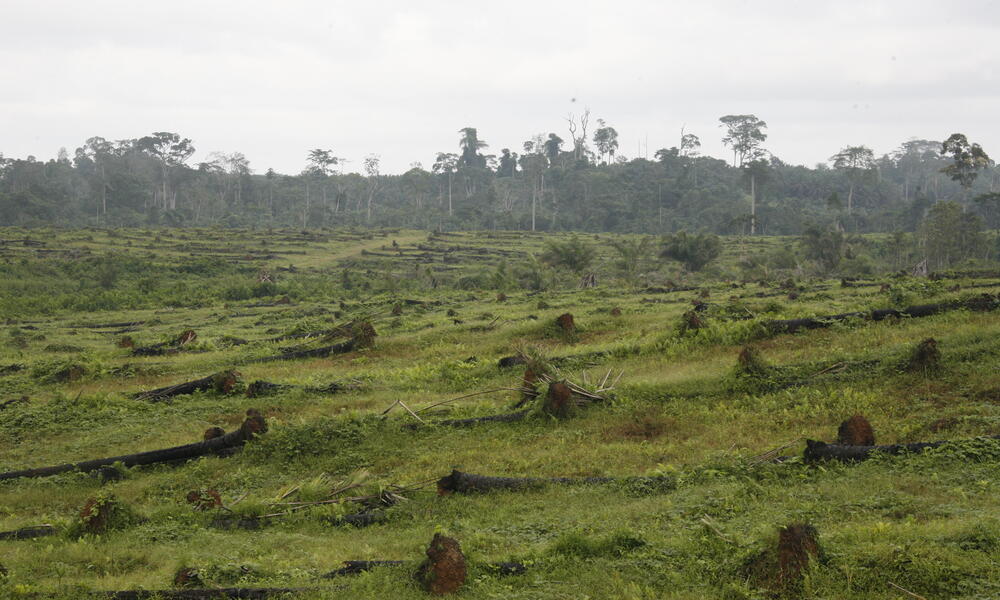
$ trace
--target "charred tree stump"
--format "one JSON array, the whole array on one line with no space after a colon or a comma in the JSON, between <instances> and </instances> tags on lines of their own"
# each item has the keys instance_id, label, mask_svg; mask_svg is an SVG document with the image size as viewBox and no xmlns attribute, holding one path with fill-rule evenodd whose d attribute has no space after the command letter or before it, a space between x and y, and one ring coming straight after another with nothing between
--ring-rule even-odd
<instances>
[{"instance_id":1,"label":"charred tree stump","mask_svg":"<svg viewBox=\"0 0 1000 600\"><path fill-rule=\"evenodd\" d=\"M556 318L556 323L563 334L571 334L575 333L576 329L573 315L570 313L565 313Z\"/></svg>"},{"instance_id":2,"label":"charred tree stump","mask_svg":"<svg viewBox=\"0 0 1000 600\"><path fill-rule=\"evenodd\" d=\"M814 440L806 440L807 447L804 452L804 457L807 462L814 462L826 460L836 460L844 462L858 462L863 461L878 453L892 455L921 452L930 448L936 448L956 441L950 440L884 445L860 446L851 446L836 444L829 444ZM1000 440L1000 435L977 438L988 440Z\"/></svg>"},{"instance_id":3,"label":"charred tree stump","mask_svg":"<svg viewBox=\"0 0 1000 600\"><path fill-rule=\"evenodd\" d=\"M226 394L230 393L237 385L241 374L234 370L228 370L196 380L173 385L135 394L133 398L139 400L159 401L176 396L191 394L198 391L214 390L219 393Z\"/></svg>"},{"instance_id":4,"label":"charred tree stump","mask_svg":"<svg viewBox=\"0 0 1000 600\"><path fill-rule=\"evenodd\" d=\"M427 558L418 568L414 576L421 585L425 591L433 595L445 595L455 593L464 585L467 575L467 569L465 557L456 539L439 534L435 534L426 552Z\"/></svg>"},{"instance_id":5,"label":"charred tree stump","mask_svg":"<svg viewBox=\"0 0 1000 600\"><path fill-rule=\"evenodd\" d=\"M176 447L133 454L84 461L53 466L0 473L0 481L28 477L44 477L72 471L89 472L120 462L126 467L137 466L185 460L218 453L230 449L238 448L258 435L267 432L266 420L256 411L251 409L240 428L219 437Z\"/></svg>"}]
</instances>

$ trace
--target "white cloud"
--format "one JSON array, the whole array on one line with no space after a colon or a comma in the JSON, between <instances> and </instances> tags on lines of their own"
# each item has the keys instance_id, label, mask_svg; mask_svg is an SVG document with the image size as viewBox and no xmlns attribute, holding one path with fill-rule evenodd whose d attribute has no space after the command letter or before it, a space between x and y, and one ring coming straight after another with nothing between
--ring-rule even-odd
<instances>
[{"instance_id":1,"label":"white cloud","mask_svg":"<svg viewBox=\"0 0 1000 600\"><path fill-rule=\"evenodd\" d=\"M84 3L62 1L11 3L0 18L0 150L9 156L51 157L61 145L71 149L93 134L120 139L168 129L193 138L201 156L213 150L244 151L259 172L270 166L287 173L299 170L310 147L328 147L358 164L366 153L380 153L387 170L400 171L414 160L429 164L437 150L455 150L459 127L476 126L493 151L515 147L536 132L555 131L567 139L564 115L587 106L620 130L623 154L633 157L648 138L650 157L657 147L676 145L681 126L702 137L705 152L724 157L717 120L721 114L753 112L770 123L769 148L786 161L813 164L845 145L862 143L886 153L911 136L939 138L960 130L1000 155L999 80L1000 48L990 42L1000 23L1000 6L983 0L958 1L946 5L924 1L810 3L790 1L620 2L509 1L486 4L463 2L341 2L179 1L163 4L103 0Z\"/></svg>"}]
</instances>

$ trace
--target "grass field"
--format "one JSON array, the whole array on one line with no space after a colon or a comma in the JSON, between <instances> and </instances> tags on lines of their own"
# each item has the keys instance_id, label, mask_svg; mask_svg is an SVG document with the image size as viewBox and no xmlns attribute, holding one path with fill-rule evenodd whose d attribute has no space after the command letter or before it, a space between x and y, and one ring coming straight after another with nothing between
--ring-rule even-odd
<instances>
[{"instance_id":1,"label":"grass field","mask_svg":"<svg viewBox=\"0 0 1000 600\"><path fill-rule=\"evenodd\" d=\"M795 334L765 334L764 321L956 300L1000 291L1000 279L871 278L856 286L779 271L752 278L736 267L740 258L772 252L792 242L781 239L728 240L718 265L695 277L666 262L646 266L643 281L622 279L606 235L585 237L597 250L597 287L580 289L577 277L531 265L553 234L208 230L0 230L0 317L0 472L152 450L199 441L207 427L237 428L249 408L261 411L270 429L230 456L116 470L121 479L76 472L0 481L0 532L51 523L55 534L30 540L0 540L0 597L79 597L85 590L170 589L180 568L196 569L203 586L309 588L295 598L425 598L412 573L436 531L459 539L471 567L462 598L763 598L777 596L838 599L991 598L1000 596L1000 442L973 438L1000 433L1000 312L957 309L924 318L848 321ZM520 398L524 365L502 368L497 360L521 352L584 389L614 386L561 420L539 411L546 387L525 419L459 428L433 422L508 413ZM927 453L877 457L859 464L804 462L805 439L834 441L839 423L856 413L868 417L879 444L956 439ZM587 485L556 485L483 494L438 495L435 481L453 471L512 477L612 477L617 481ZM796 522L814 525L821 549L798 579L777 581L765 564L782 527ZM336 355L265 361L289 349L313 349L343 340L320 334L357 320L369 321L377 333L373 345ZM209 390L152 402L133 394L230 370L238 370L241 383L228 394ZM362 511L361 502L319 502L348 497L378 497L390 491L399 498L366 528L337 524L337 517ZM105 532L89 533L79 513L92 497L122 507ZM414 563L335 579L320 578L346 560L402 560ZM940 362L914 368L913 349L927 337L936 339ZM195 511L186 496L216 490L224 508ZM126 335L138 347L165 343L166 353L141 357L119 344ZM487 566L505 560L526 564L524 575L500 576ZM244 388L258 379L284 385L266 396L248 397ZM751 343L764 362L740 370L738 356ZM703 303L698 330L680 327L695 302ZM572 313L577 330L565 333L555 323L563 313ZM172 340L188 329L198 338L171 350ZM544 289L528 291L515 282L536 279ZM241 518L260 527L233 527Z\"/></svg>"}]
</instances>

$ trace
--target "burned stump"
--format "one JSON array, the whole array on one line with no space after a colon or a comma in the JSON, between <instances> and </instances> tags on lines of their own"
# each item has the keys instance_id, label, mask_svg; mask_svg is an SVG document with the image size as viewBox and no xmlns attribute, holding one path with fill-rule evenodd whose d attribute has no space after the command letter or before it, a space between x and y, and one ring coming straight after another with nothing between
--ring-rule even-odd
<instances>
[{"instance_id":1,"label":"burned stump","mask_svg":"<svg viewBox=\"0 0 1000 600\"><path fill-rule=\"evenodd\" d=\"M937 341L933 338L927 338L923 340L914 348L905 364L905 371L929 374L937 372L941 366L941 355L937 345Z\"/></svg>"},{"instance_id":2,"label":"burned stump","mask_svg":"<svg viewBox=\"0 0 1000 600\"><path fill-rule=\"evenodd\" d=\"M865 417L861 415L855 415L841 423L838 430L837 443L841 445L850 446L875 446L875 438L873 428Z\"/></svg>"},{"instance_id":3,"label":"burned stump","mask_svg":"<svg viewBox=\"0 0 1000 600\"><path fill-rule=\"evenodd\" d=\"M806 571L812 561L820 558L821 552L816 528L807 523L795 523L782 528L778 531L778 537L776 546L766 548L750 561L747 567L748 575L753 584L776 595L786 595L799 590Z\"/></svg>"},{"instance_id":4,"label":"burned stump","mask_svg":"<svg viewBox=\"0 0 1000 600\"><path fill-rule=\"evenodd\" d=\"M558 419L563 419L571 416L576 405L573 393L569 386L562 382L552 382L549 385L542 407L543 412Z\"/></svg>"},{"instance_id":5,"label":"burned stump","mask_svg":"<svg viewBox=\"0 0 1000 600\"><path fill-rule=\"evenodd\" d=\"M568 335L576 333L576 328L573 315L570 313L565 313L556 318L556 324L561 332Z\"/></svg>"},{"instance_id":6,"label":"burned stump","mask_svg":"<svg viewBox=\"0 0 1000 600\"><path fill-rule=\"evenodd\" d=\"M414 576L420 583L424 590L433 595L445 595L457 592L464 585L467 575L467 570L465 557L457 540L440 534L435 535L426 551L427 558L420 566Z\"/></svg>"}]
</instances>

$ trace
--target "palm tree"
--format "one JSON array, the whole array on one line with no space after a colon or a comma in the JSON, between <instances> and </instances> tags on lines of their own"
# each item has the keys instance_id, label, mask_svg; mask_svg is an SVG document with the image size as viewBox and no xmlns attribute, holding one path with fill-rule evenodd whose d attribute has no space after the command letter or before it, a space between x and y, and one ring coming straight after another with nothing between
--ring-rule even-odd
<instances>
[{"instance_id":1,"label":"palm tree","mask_svg":"<svg viewBox=\"0 0 1000 600\"><path fill-rule=\"evenodd\" d=\"M486 162L479 153L480 149L488 147L488 145L485 141L479 140L477 129L472 127L466 127L458 131L462 136L459 143L461 151L460 164L467 167L478 166L483 166Z\"/></svg>"}]
</instances>

